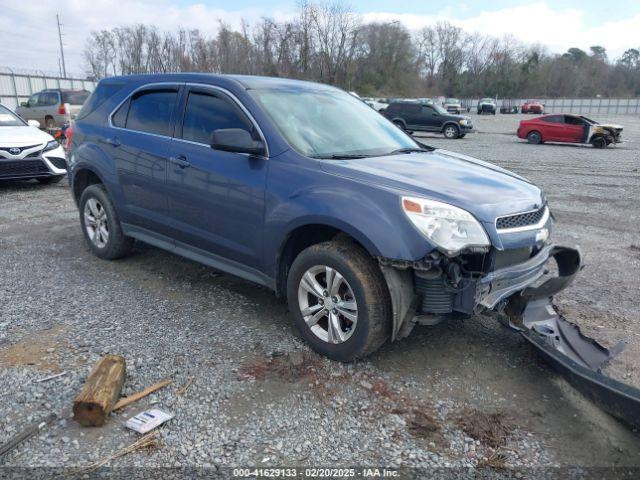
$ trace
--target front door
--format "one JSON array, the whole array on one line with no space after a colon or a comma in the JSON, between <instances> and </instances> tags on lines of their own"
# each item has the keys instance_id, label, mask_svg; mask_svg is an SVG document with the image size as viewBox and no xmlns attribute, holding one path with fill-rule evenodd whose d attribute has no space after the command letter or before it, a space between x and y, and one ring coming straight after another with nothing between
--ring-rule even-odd
<instances>
[{"instance_id":1,"label":"front door","mask_svg":"<svg viewBox=\"0 0 640 480\"><path fill-rule=\"evenodd\" d=\"M223 92L213 87L199 87L191 86L185 91L183 116L172 143L168 180L169 207L175 239L187 245L241 264L255 268L259 266L261 259L265 185L268 162L266 158L212 149L210 145L211 134L217 129L242 128L257 136L257 129L236 102Z\"/></svg>"},{"instance_id":2,"label":"front door","mask_svg":"<svg viewBox=\"0 0 640 480\"><path fill-rule=\"evenodd\" d=\"M427 105L422 105L421 121L424 130L431 131L435 131L439 132L442 127L442 118L440 114L432 107Z\"/></svg>"}]
</instances>

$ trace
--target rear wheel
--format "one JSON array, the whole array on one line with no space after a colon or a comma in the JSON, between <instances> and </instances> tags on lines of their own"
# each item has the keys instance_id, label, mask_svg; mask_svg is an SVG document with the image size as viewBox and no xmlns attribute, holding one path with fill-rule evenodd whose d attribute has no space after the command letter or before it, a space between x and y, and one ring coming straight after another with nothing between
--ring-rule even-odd
<instances>
[{"instance_id":1,"label":"rear wheel","mask_svg":"<svg viewBox=\"0 0 640 480\"><path fill-rule=\"evenodd\" d=\"M349 361L366 356L380 347L390 335L391 325L391 310L389 294L386 283L376 262L361 246L345 240L335 240L311 246L298 255L291 266L287 281L287 298L294 321L302 336L316 352L338 361Z\"/></svg>"},{"instance_id":2,"label":"rear wheel","mask_svg":"<svg viewBox=\"0 0 640 480\"><path fill-rule=\"evenodd\" d=\"M536 131L531 131L527 136L527 141L531 144L538 144L542 143L542 139L540 133Z\"/></svg>"},{"instance_id":3,"label":"rear wheel","mask_svg":"<svg viewBox=\"0 0 640 480\"><path fill-rule=\"evenodd\" d=\"M110 260L120 258L129 253L133 245L133 239L124 235L116 210L104 186L100 184L94 184L86 188L82 193L79 204L80 220L86 243L94 254L100 258Z\"/></svg>"},{"instance_id":4,"label":"rear wheel","mask_svg":"<svg viewBox=\"0 0 640 480\"><path fill-rule=\"evenodd\" d=\"M405 130L405 126L403 122L396 120L392 122L395 124L393 125L395 125L400 129L404 131Z\"/></svg>"},{"instance_id":5,"label":"rear wheel","mask_svg":"<svg viewBox=\"0 0 640 480\"><path fill-rule=\"evenodd\" d=\"M460 133L459 129L456 125L450 124L444 127L443 131L444 137L450 139L454 139L459 138Z\"/></svg>"},{"instance_id":6,"label":"rear wheel","mask_svg":"<svg viewBox=\"0 0 640 480\"><path fill-rule=\"evenodd\" d=\"M37 181L42 184L53 184L58 183L66 176L64 175L59 175L57 176L45 177L37 178Z\"/></svg>"}]
</instances>

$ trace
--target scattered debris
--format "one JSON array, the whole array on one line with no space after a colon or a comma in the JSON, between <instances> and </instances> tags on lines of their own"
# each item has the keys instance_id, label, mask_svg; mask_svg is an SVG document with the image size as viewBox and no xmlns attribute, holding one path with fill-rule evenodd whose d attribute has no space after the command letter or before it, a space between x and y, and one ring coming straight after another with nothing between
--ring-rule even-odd
<instances>
[{"instance_id":1,"label":"scattered debris","mask_svg":"<svg viewBox=\"0 0 640 480\"><path fill-rule=\"evenodd\" d=\"M63 371L63 372L53 375L36 380L35 379L35 383L39 383L44 382L58 378L68 374L68 372L67 371Z\"/></svg>"},{"instance_id":2,"label":"scattered debris","mask_svg":"<svg viewBox=\"0 0 640 480\"><path fill-rule=\"evenodd\" d=\"M172 379L164 379L151 386L147 388L142 391L121 399L113 406L113 411L121 409L158 390L172 383Z\"/></svg>"},{"instance_id":3,"label":"scattered debris","mask_svg":"<svg viewBox=\"0 0 640 480\"><path fill-rule=\"evenodd\" d=\"M266 359L262 358L252 363L243 366L238 369L238 376L239 380L255 380L276 379L291 382L297 381L308 377L321 371L323 367L320 358L314 354L310 354L299 351L293 351L282 356L270 357Z\"/></svg>"},{"instance_id":4,"label":"scattered debris","mask_svg":"<svg viewBox=\"0 0 640 480\"><path fill-rule=\"evenodd\" d=\"M365 380L362 380L360 383L361 386L367 390L371 390L373 388L373 384Z\"/></svg>"},{"instance_id":5,"label":"scattered debris","mask_svg":"<svg viewBox=\"0 0 640 480\"><path fill-rule=\"evenodd\" d=\"M96 470L111 461L134 452L144 450L151 450L158 447L160 444L158 437L157 432L151 432L130 445L115 452L109 456L101 460L97 461L79 469L76 473L81 474L88 473Z\"/></svg>"},{"instance_id":6,"label":"scattered debris","mask_svg":"<svg viewBox=\"0 0 640 480\"><path fill-rule=\"evenodd\" d=\"M193 377L189 377L185 383L177 390L176 394L179 396L183 396L192 384L194 380Z\"/></svg>"},{"instance_id":7,"label":"scattered debris","mask_svg":"<svg viewBox=\"0 0 640 480\"><path fill-rule=\"evenodd\" d=\"M124 357L116 355L105 355L95 366L87 379L82 391L76 398L73 405L74 420L84 426L100 426L104 424L109 413L114 409L124 383L126 372L125 361Z\"/></svg>"},{"instance_id":8,"label":"scattered debris","mask_svg":"<svg viewBox=\"0 0 640 480\"><path fill-rule=\"evenodd\" d=\"M496 448L504 445L508 437L515 428L515 426L510 418L502 412L485 413L474 409L466 408L460 412L454 420L459 427L468 435L472 438L490 447Z\"/></svg>"},{"instance_id":9,"label":"scattered debris","mask_svg":"<svg viewBox=\"0 0 640 480\"><path fill-rule=\"evenodd\" d=\"M21 432L15 435L2 445L0 447L0 457L17 447L20 444L38 433L46 426L55 420L58 416L54 413L51 413L39 421L32 424Z\"/></svg>"},{"instance_id":10,"label":"scattered debris","mask_svg":"<svg viewBox=\"0 0 640 480\"><path fill-rule=\"evenodd\" d=\"M175 416L157 409L151 409L142 412L127 420L125 425L129 428L140 433L145 434L171 419Z\"/></svg>"},{"instance_id":11,"label":"scattered debris","mask_svg":"<svg viewBox=\"0 0 640 480\"><path fill-rule=\"evenodd\" d=\"M506 456L502 453L497 451L493 451L488 457L482 459L478 462L477 467L479 469L487 468L495 470L501 471L506 469L505 460L506 462Z\"/></svg>"}]
</instances>

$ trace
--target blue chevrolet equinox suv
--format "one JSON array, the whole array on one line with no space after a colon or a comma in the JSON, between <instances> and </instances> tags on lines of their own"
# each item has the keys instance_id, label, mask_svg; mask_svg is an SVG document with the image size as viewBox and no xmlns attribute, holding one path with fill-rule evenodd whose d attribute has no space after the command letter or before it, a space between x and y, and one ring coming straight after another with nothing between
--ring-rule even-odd
<instances>
[{"instance_id":1,"label":"blue chevrolet equinox suv","mask_svg":"<svg viewBox=\"0 0 640 480\"><path fill-rule=\"evenodd\" d=\"M287 300L296 326L313 349L331 358L347 362L368 355L384 343L405 337L417 323L431 325L455 316L469 317L481 311L495 311L517 330L556 342L556 350L566 353L557 331L569 325L550 305L552 295L568 285L580 267L580 255L577 249L552 245L549 238L554 218L541 190L522 177L491 164L420 143L357 98L337 88L310 82L264 77L202 74L162 74L115 77L102 80L77 116L69 164L70 181L86 243L96 256L110 261L127 255L136 239L270 288ZM549 268L551 258L557 266Z\"/></svg>"}]
</instances>

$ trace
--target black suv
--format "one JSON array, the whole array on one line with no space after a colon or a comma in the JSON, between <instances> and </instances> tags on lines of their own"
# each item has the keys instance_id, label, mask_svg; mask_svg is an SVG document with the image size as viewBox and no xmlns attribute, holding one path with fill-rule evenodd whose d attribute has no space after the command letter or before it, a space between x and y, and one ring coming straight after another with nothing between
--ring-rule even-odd
<instances>
[{"instance_id":1,"label":"black suv","mask_svg":"<svg viewBox=\"0 0 640 480\"><path fill-rule=\"evenodd\" d=\"M447 138L455 139L462 138L468 133L474 130L471 118L465 116L450 114L445 109L438 105L433 103L425 103L408 101L392 102L382 114L400 128L410 133L416 131L433 132L442 133Z\"/></svg>"}]
</instances>

